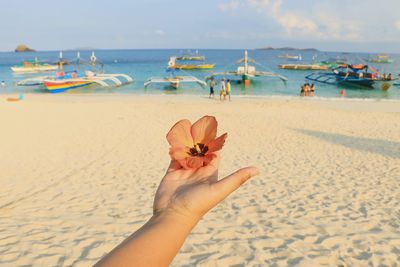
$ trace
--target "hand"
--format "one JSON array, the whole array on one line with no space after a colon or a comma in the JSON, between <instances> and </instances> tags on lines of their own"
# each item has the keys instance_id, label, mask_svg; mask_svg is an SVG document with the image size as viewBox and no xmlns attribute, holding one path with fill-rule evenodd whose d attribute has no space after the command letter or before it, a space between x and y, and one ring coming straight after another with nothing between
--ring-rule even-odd
<instances>
[{"instance_id":1,"label":"hand","mask_svg":"<svg viewBox=\"0 0 400 267\"><path fill-rule=\"evenodd\" d=\"M172 161L165 176L161 182L155 196L154 203L154 216L145 224L100 261L95 266L168 266L178 252L185 240L187 236L203 215L231 193L238 188L251 177L259 173L255 167L249 167L241 169L223 179L218 182L218 168L219 154L209 165L193 170L186 170L181 168L178 162Z\"/></svg>"},{"instance_id":2,"label":"hand","mask_svg":"<svg viewBox=\"0 0 400 267\"><path fill-rule=\"evenodd\" d=\"M219 154L215 159L206 166L192 170L186 170L180 167L178 161L172 161L165 176L161 182L155 196L153 208L156 216L166 213L176 215L195 223L206 213L231 193L237 189L250 178L258 174L257 168L253 167L249 167L241 169L223 179L218 181L218 176Z\"/></svg>"}]
</instances>

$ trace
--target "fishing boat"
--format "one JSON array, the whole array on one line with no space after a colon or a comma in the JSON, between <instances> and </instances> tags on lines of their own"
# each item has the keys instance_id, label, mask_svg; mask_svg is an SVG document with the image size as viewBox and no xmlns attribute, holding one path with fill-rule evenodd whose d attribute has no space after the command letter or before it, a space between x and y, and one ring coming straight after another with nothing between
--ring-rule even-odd
<instances>
[{"instance_id":1,"label":"fishing boat","mask_svg":"<svg viewBox=\"0 0 400 267\"><path fill-rule=\"evenodd\" d=\"M190 70L204 70L213 69L215 66L215 64L208 64L204 63L200 64L190 64L183 62L178 63L178 61L191 61L193 57L170 57L168 64L168 68L171 69ZM196 60L200 60L198 59L193 59Z\"/></svg>"},{"instance_id":2,"label":"fishing boat","mask_svg":"<svg viewBox=\"0 0 400 267\"><path fill-rule=\"evenodd\" d=\"M279 58L290 60L295 60L300 61L302 60L302 56L300 55L293 55L285 54L283 55L278 55L278 59Z\"/></svg>"},{"instance_id":3,"label":"fishing boat","mask_svg":"<svg viewBox=\"0 0 400 267\"><path fill-rule=\"evenodd\" d=\"M55 71L59 68L58 67L57 65L53 65L46 63L40 62L36 57L35 60L27 61L23 61L21 65L11 67L11 70L16 73L35 73L40 72Z\"/></svg>"},{"instance_id":4,"label":"fishing boat","mask_svg":"<svg viewBox=\"0 0 400 267\"><path fill-rule=\"evenodd\" d=\"M339 67L344 64L350 64L350 61L346 58L341 57L338 57L334 58L330 58L327 60L322 61L318 64L322 66L326 66L330 69L334 69Z\"/></svg>"},{"instance_id":5,"label":"fishing boat","mask_svg":"<svg viewBox=\"0 0 400 267\"><path fill-rule=\"evenodd\" d=\"M386 91L392 86L397 79L392 77L391 74L387 75L378 73L377 71L370 73L368 65L360 64L342 64L342 65L334 69L329 73L320 72L309 74L311 75L306 76L306 79L317 82L328 84L344 86L355 86L359 88L372 89L378 89Z\"/></svg>"},{"instance_id":6,"label":"fishing boat","mask_svg":"<svg viewBox=\"0 0 400 267\"><path fill-rule=\"evenodd\" d=\"M377 57L373 58L374 57L370 57L364 60L368 61L366 62L375 63L392 63L395 61L392 59L388 57L390 56L386 55L378 55Z\"/></svg>"},{"instance_id":7,"label":"fishing boat","mask_svg":"<svg viewBox=\"0 0 400 267\"><path fill-rule=\"evenodd\" d=\"M180 56L176 57L177 60L184 61L203 61L205 60L205 56L201 56L195 55L194 56L190 55L186 55L184 56Z\"/></svg>"},{"instance_id":8,"label":"fishing boat","mask_svg":"<svg viewBox=\"0 0 400 267\"><path fill-rule=\"evenodd\" d=\"M59 93L74 89L92 86L109 87L115 87L124 85L135 81L131 77L125 74L106 74L101 71L95 71L95 67L99 64L93 51L89 64L83 61L81 61L79 52L78 51L77 63L76 70L64 72L63 61L60 61L58 71L55 76L47 76L35 77L23 80L16 84L20 86L44 86L46 90L52 93ZM80 70L83 65L91 66L92 70L81 71Z\"/></svg>"},{"instance_id":9,"label":"fishing boat","mask_svg":"<svg viewBox=\"0 0 400 267\"><path fill-rule=\"evenodd\" d=\"M175 89L178 89L182 83L196 83L202 87L206 87L207 83L193 76L172 76L170 77L153 77L148 79L144 84L145 88L153 84L166 84Z\"/></svg>"},{"instance_id":10,"label":"fishing boat","mask_svg":"<svg viewBox=\"0 0 400 267\"><path fill-rule=\"evenodd\" d=\"M249 65L249 63L255 63L257 62L253 59L248 57L248 53L246 49L245 53L245 57L237 61L239 65L235 71L220 72L212 73L210 76L206 77L206 81L214 77L221 76L225 77L226 76L231 76L240 77L241 82L246 83L244 84L249 84L252 79L256 77L276 77L280 79L285 82L289 79L283 76L276 73L264 71L258 71L255 66Z\"/></svg>"},{"instance_id":11,"label":"fishing boat","mask_svg":"<svg viewBox=\"0 0 400 267\"><path fill-rule=\"evenodd\" d=\"M292 70L318 70L325 71L330 69L328 68L330 67L317 64L281 64L277 66L281 69Z\"/></svg>"}]
</instances>

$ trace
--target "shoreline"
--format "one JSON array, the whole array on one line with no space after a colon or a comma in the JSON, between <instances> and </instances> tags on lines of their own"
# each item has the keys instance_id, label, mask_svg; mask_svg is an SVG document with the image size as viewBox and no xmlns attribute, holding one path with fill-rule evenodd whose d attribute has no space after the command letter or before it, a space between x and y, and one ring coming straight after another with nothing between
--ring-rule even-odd
<instances>
[{"instance_id":1,"label":"shoreline","mask_svg":"<svg viewBox=\"0 0 400 267\"><path fill-rule=\"evenodd\" d=\"M45 100L50 99L56 102L68 100L109 100L128 101L138 99L142 99L152 101L171 101L184 102L189 100L194 102L199 101L203 101L206 103L246 103L269 102L281 102L319 104L324 104L328 107L340 109L342 108L347 110L373 112L377 111L390 112L400 112L400 99L379 99L357 98L340 98L318 97L282 96L265 96L243 95L232 95L232 101L226 100L221 102L218 95L213 99L209 99L208 95L179 95L157 94L130 94L114 93L110 94L106 93L84 94L33 94L29 93L25 94L25 98L22 102L32 100L36 101L41 99ZM0 96L5 103L7 97L14 97L19 94L4 94ZM333 104L337 104L336 108Z\"/></svg>"}]
</instances>

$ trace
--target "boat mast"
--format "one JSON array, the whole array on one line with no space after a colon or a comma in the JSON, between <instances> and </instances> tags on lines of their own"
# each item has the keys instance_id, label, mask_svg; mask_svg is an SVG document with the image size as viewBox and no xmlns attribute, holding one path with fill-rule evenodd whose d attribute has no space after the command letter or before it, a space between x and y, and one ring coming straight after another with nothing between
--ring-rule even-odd
<instances>
[{"instance_id":1,"label":"boat mast","mask_svg":"<svg viewBox=\"0 0 400 267\"><path fill-rule=\"evenodd\" d=\"M77 68L79 72L80 70L80 51L77 51Z\"/></svg>"},{"instance_id":2,"label":"boat mast","mask_svg":"<svg viewBox=\"0 0 400 267\"><path fill-rule=\"evenodd\" d=\"M62 61L63 57L63 53L61 50L59 53L59 71L60 73L63 72L63 59Z\"/></svg>"},{"instance_id":3,"label":"boat mast","mask_svg":"<svg viewBox=\"0 0 400 267\"><path fill-rule=\"evenodd\" d=\"M245 66L245 73L249 72L248 71L248 52L249 51L245 50L245 56L244 60Z\"/></svg>"}]
</instances>

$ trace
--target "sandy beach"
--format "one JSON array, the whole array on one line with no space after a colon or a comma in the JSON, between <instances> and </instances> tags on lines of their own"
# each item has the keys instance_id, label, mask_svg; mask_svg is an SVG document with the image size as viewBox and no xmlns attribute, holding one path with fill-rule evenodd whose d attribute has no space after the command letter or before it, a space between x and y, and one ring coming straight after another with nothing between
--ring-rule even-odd
<instances>
[{"instance_id":1,"label":"sandy beach","mask_svg":"<svg viewBox=\"0 0 400 267\"><path fill-rule=\"evenodd\" d=\"M6 95L0 95L0 266L90 266L142 225L151 216L153 196L169 162L168 147L165 136L172 125L183 117L194 121L206 114L216 116L219 123L219 133L228 132L229 136L223 150L220 171L222 177L241 167L252 165L258 166L262 174L246 184L211 212L198 224L171 266L400 266L400 103L393 101L327 100L291 98L233 98L233 102L213 100L201 96L103 95L26 95L25 101L10 103L5 101Z\"/></svg>"}]
</instances>

